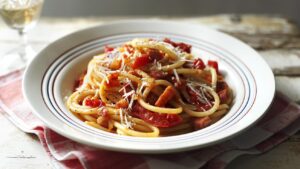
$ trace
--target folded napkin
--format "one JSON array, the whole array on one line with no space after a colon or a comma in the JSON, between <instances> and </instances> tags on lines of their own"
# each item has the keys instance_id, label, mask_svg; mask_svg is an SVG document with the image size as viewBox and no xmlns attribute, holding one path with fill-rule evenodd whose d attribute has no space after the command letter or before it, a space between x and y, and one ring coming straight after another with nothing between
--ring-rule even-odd
<instances>
[{"instance_id":1,"label":"folded napkin","mask_svg":"<svg viewBox=\"0 0 300 169\"><path fill-rule=\"evenodd\" d=\"M213 146L192 151L179 153L158 155L145 155L116 152L92 148L70 140L56 133L47 127L36 117L32 113L22 95L21 87L23 71L16 71L7 75L0 77L0 106L10 120L18 127L26 133L34 134L38 136L45 150L51 158L57 168L76 169L105 169L109 168L118 169L173 169L186 169L184 168L195 169L201 168L208 169L223 169L234 159L239 156L245 154L259 154L267 151L282 142L295 133L300 129L300 107L281 94L277 92L274 101L272 105L264 117L256 124L246 131L230 140Z\"/></svg>"}]
</instances>

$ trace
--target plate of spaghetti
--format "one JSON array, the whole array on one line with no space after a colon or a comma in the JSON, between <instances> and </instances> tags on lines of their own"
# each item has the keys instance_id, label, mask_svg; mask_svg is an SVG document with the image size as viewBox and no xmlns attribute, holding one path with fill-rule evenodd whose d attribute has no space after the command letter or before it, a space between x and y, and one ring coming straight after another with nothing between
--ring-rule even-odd
<instances>
[{"instance_id":1,"label":"plate of spaghetti","mask_svg":"<svg viewBox=\"0 0 300 169\"><path fill-rule=\"evenodd\" d=\"M261 118L271 103L274 95L275 89L274 77L271 70L258 53L242 42L228 35L197 25L160 21L147 21L137 20L112 23L83 30L73 33L54 42L48 46L33 59L26 70L23 83L24 94L35 113L48 127L64 136L81 143L100 148L119 151L142 153L163 153L185 151L210 145L228 139L244 130Z\"/></svg>"}]
</instances>

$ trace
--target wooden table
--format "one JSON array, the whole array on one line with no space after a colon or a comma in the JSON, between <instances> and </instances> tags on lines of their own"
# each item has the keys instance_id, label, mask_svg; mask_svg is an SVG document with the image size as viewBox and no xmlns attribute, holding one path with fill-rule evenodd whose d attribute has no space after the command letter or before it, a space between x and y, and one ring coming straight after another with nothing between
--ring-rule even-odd
<instances>
[{"instance_id":1,"label":"wooden table","mask_svg":"<svg viewBox=\"0 0 300 169\"><path fill-rule=\"evenodd\" d=\"M195 23L207 26L211 28L226 32L244 41L259 51L259 52L271 67L276 77L276 88L287 95L296 102L300 103L300 31L294 24L283 18L266 16L244 15L240 16L234 15L219 15L217 16L186 18L147 18L150 19L158 19L179 20L183 22ZM0 113L0 132L1 136L0 143L0 169L38 169L42 168L45 169L56 168L51 163L49 158L46 155L38 141L35 137L25 134L8 121L3 114ZM269 152L258 156L252 156L248 155L240 157L230 164L229 169L254 169L252 168L261 169L269 168L276 169L293 169L300 168L300 132ZM113 17L115 18L42 18L38 25L29 34L29 39L35 50L39 51L51 42L67 34L80 29L108 22L127 18ZM4 24L0 22L0 55L12 48L17 44L18 38L16 32L7 28Z\"/></svg>"}]
</instances>

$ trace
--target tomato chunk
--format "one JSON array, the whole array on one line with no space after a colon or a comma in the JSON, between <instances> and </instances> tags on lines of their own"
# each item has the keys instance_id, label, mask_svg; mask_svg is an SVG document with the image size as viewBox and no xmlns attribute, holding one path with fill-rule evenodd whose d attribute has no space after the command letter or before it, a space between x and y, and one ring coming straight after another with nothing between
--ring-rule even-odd
<instances>
[{"instance_id":1,"label":"tomato chunk","mask_svg":"<svg viewBox=\"0 0 300 169\"><path fill-rule=\"evenodd\" d=\"M150 60L148 55L147 54L143 54L142 56L136 58L132 66L133 69L139 68L148 64L149 62L150 64Z\"/></svg>"},{"instance_id":2,"label":"tomato chunk","mask_svg":"<svg viewBox=\"0 0 300 169\"><path fill-rule=\"evenodd\" d=\"M194 60L193 64L193 68L198 69L199 69L203 70L205 67L205 65L203 61L201 60L203 59L198 58Z\"/></svg>"},{"instance_id":3,"label":"tomato chunk","mask_svg":"<svg viewBox=\"0 0 300 169\"><path fill-rule=\"evenodd\" d=\"M190 45L183 43L177 43L177 47L183 51L187 53L191 53L191 45Z\"/></svg>"},{"instance_id":4,"label":"tomato chunk","mask_svg":"<svg viewBox=\"0 0 300 169\"><path fill-rule=\"evenodd\" d=\"M105 82L106 86L111 87L121 86L120 85L120 83L118 79L119 73L111 73L113 74L109 74L108 77L108 82Z\"/></svg>"},{"instance_id":5,"label":"tomato chunk","mask_svg":"<svg viewBox=\"0 0 300 169\"><path fill-rule=\"evenodd\" d=\"M109 47L107 44L104 48L104 52L106 53L114 50L114 48L113 47Z\"/></svg>"},{"instance_id":6,"label":"tomato chunk","mask_svg":"<svg viewBox=\"0 0 300 169\"><path fill-rule=\"evenodd\" d=\"M132 115L141 119L157 127L165 128L175 126L181 123L182 121L182 117L176 114L161 114L154 112L148 110L144 108L137 103L138 104L135 104L131 113Z\"/></svg>"},{"instance_id":7,"label":"tomato chunk","mask_svg":"<svg viewBox=\"0 0 300 169\"><path fill-rule=\"evenodd\" d=\"M219 74L218 62L216 61L208 60L207 66L208 65L216 70L217 73Z\"/></svg>"},{"instance_id":8,"label":"tomato chunk","mask_svg":"<svg viewBox=\"0 0 300 169\"><path fill-rule=\"evenodd\" d=\"M105 105L106 104L99 99L95 99L87 98L85 102L86 106L89 106L93 108L97 107L101 107Z\"/></svg>"},{"instance_id":9,"label":"tomato chunk","mask_svg":"<svg viewBox=\"0 0 300 169\"><path fill-rule=\"evenodd\" d=\"M165 38L164 41L165 42L170 44L174 47L176 48L177 47L181 50L185 52L190 53L191 51L191 45L184 43L181 42L177 43L173 41L172 42L169 38Z\"/></svg>"}]
</instances>

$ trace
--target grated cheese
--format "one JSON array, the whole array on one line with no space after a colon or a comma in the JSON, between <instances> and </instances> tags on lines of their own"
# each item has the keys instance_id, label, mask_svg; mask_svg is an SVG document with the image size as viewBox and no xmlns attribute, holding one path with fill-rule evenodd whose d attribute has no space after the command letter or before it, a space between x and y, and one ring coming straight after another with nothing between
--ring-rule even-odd
<instances>
[{"instance_id":1,"label":"grated cheese","mask_svg":"<svg viewBox=\"0 0 300 169\"><path fill-rule=\"evenodd\" d=\"M122 95L124 96L122 97L127 98L135 93L134 89L133 91L132 89L131 91L126 93L126 92Z\"/></svg>"},{"instance_id":2,"label":"grated cheese","mask_svg":"<svg viewBox=\"0 0 300 169\"><path fill-rule=\"evenodd\" d=\"M125 70L125 68L126 68L124 55L122 55L121 60L122 60L121 65L120 71L121 70Z\"/></svg>"},{"instance_id":3,"label":"grated cheese","mask_svg":"<svg viewBox=\"0 0 300 169\"><path fill-rule=\"evenodd\" d=\"M177 69L173 69L173 72L178 83L180 83L180 79L178 74L176 70Z\"/></svg>"},{"instance_id":4,"label":"grated cheese","mask_svg":"<svg viewBox=\"0 0 300 169\"><path fill-rule=\"evenodd\" d=\"M126 78L126 79L127 82L130 86L134 91L134 87L130 79Z\"/></svg>"},{"instance_id":5,"label":"grated cheese","mask_svg":"<svg viewBox=\"0 0 300 169\"><path fill-rule=\"evenodd\" d=\"M206 93L206 90L202 87L200 87L201 91L200 89L202 96L205 96L203 97L206 102L209 106L212 106L208 99L207 98L205 92L204 94L204 89Z\"/></svg>"},{"instance_id":6,"label":"grated cheese","mask_svg":"<svg viewBox=\"0 0 300 169\"><path fill-rule=\"evenodd\" d=\"M162 66L160 62L156 62L156 65L159 70L163 69L162 68Z\"/></svg>"},{"instance_id":7,"label":"grated cheese","mask_svg":"<svg viewBox=\"0 0 300 169\"><path fill-rule=\"evenodd\" d=\"M205 104L205 102L206 104L208 100L205 95L204 95L200 92L196 90L192 84L193 83L188 83L187 86L199 97L197 97L200 102ZM203 90L201 86L200 85L200 90Z\"/></svg>"},{"instance_id":8,"label":"grated cheese","mask_svg":"<svg viewBox=\"0 0 300 169\"><path fill-rule=\"evenodd\" d=\"M141 93L144 87L148 85L149 84L145 81L142 81L141 88L140 86L139 93Z\"/></svg>"},{"instance_id":9,"label":"grated cheese","mask_svg":"<svg viewBox=\"0 0 300 169\"><path fill-rule=\"evenodd\" d=\"M129 117L130 119L130 116L129 116L127 111L121 108L119 110L120 114L121 124L127 128L131 128L132 129L133 127L134 122L133 124L133 122L128 120Z\"/></svg>"},{"instance_id":10,"label":"grated cheese","mask_svg":"<svg viewBox=\"0 0 300 169\"><path fill-rule=\"evenodd\" d=\"M120 93L123 89L124 93L126 92L126 87L130 84L126 84L121 88L119 90Z\"/></svg>"},{"instance_id":11,"label":"grated cheese","mask_svg":"<svg viewBox=\"0 0 300 169\"><path fill-rule=\"evenodd\" d=\"M132 110L133 103L135 99L135 94L133 94L130 101L128 105L128 109L131 110Z\"/></svg>"}]
</instances>

